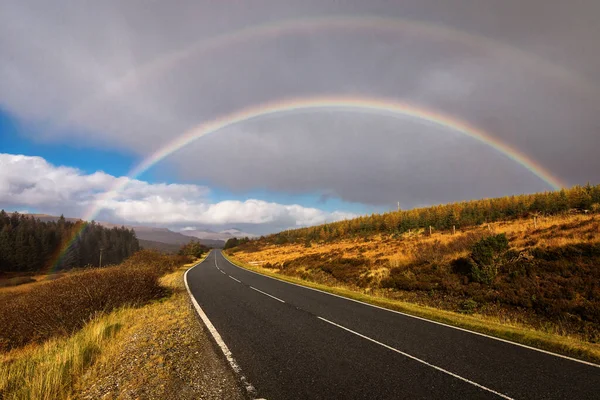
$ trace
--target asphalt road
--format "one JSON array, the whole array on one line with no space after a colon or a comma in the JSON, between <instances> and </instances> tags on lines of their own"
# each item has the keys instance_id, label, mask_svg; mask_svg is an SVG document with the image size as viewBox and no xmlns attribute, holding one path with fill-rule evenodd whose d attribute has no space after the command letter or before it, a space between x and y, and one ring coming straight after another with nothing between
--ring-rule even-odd
<instances>
[{"instance_id":1,"label":"asphalt road","mask_svg":"<svg viewBox=\"0 0 600 400\"><path fill-rule=\"evenodd\" d=\"M385 310L269 278L240 268L228 262L219 251L213 251L206 260L186 273L191 293L230 351L245 378L256 388L255 397L270 399L431 399L500 398L531 399L600 399L600 367L565 358L424 320Z\"/></svg>"}]
</instances>

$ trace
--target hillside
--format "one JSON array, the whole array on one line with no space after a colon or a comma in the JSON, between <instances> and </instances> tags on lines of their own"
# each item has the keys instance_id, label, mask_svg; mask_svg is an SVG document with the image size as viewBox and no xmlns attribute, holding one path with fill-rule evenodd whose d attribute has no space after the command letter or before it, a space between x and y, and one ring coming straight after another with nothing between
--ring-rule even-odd
<instances>
[{"instance_id":1,"label":"hillside","mask_svg":"<svg viewBox=\"0 0 600 400\"><path fill-rule=\"evenodd\" d=\"M157 242L148 240L138 239L139 243L141 249L155 250L165 254L176 254L181 247L180 245Z\"/></svg>"},{"instance_id":2,"label":"hillside","mask_svg":"<svg viewBox=\"0 0 600 400\"><path fill-rule=\"evenodd\" d=\"M452 204L365 217L321 226L288 231L245 243L228 251L234 259L259 270L335 287L343 287L358 292L466 314L487 316L506 324L519 324L553 334L568 335L589 343L600 341L600 186L588 186L555 192Z\"/></svg>"}]
</instances>

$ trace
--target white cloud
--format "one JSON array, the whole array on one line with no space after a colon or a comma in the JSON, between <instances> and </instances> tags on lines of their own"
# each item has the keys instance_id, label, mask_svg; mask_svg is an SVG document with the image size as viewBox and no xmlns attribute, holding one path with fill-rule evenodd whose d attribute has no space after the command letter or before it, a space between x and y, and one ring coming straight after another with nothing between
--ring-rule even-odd
<instances>
[{"instance_id":1,"label":"white cloud","mask_svg":"<svg viewBox=\"0 0 600 400\"><path fill-rule=\"evenodd\" d=\"M0 153L0 207L28 207L51 213L60 213L74 217L88 217L92 209L108 220L134 224L148 224L174 226L202 225L207 226L225 226L235 224L248 224L260 226L265 230L291 226L305 226L354 217L352 213L332 212L295 205L286 205L252 199L244 201L230 200L212 203L207 199L210 191L207 187L189 184L155 184L124 177L117 177L101 172L86 174L78 169L50 164L44 158Z\"/></svg>"}]
</instances>

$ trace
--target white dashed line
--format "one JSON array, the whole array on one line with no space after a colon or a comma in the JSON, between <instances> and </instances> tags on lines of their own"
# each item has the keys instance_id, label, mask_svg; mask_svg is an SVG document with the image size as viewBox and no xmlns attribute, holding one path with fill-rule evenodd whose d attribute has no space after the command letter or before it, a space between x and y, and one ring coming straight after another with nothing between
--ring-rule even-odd
<instances>
[{"instance_id":1,"label":"white dashed line","mask_svg":"<svg viewBox=\"0 0 600 400\"><path fill-rule=\"evenodd\" d=\"M239 283L243 283L241 281L231 276L228 277L234 280Z\"/></svg>"},{"instance_id":2,"label":"white dashed line","mask_svg":"<svg viewBox=\"0 0 600 400\"><path fill-rule=\"evenodd\" d=\"M397 349L371 338L338 324L321 317L317 317L321 320L346 331L393 351L411 359L449 375L455 378L463 381L484 390L494 394L504 399L513 400L511 397L495 391L491 389L465 378L446 370L442 368L429 363L416 357L401 351Z\"/></svg>"},{"instance_id":3,"label":"white dashed line","mask_svg":"<svg viewBox=\"0 0 600 400\"><path fill-rule=\"evenodd\" d=\"M226 275L226 272L222 270L220 270L221 273Z\"/></svg>"},{"instance_id":4,"label":"white dashed line","mask_svg":"<svg viewBox=\"0 0 600 400\"><path fill-rule=\"evenodd\" d=\"M280 302L285 303L285 301L278 298L272 295L255 288L251 286L250 287L250 288L262 294L272 298Z\"/></svg>"}]
</instances>

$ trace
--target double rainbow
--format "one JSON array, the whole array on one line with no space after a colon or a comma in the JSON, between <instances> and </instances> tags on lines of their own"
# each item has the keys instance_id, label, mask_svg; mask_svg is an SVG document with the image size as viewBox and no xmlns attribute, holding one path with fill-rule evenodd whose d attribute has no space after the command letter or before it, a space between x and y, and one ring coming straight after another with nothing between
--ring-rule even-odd
<instances>
[{"instance_id":1,"label":"double rainbow","mask_svg":"<svg viewBox=\"0 0 600 400\"><path fill-rule=\"evenodd\" d=\"M475 126L450 115L390 99L359 97L329 96L316 97L296 98L265 103L240 110L206 122L194 127L163 146L141 162L129 172L126 179L118 179L115 187L105 193L84 215L83 219L87 221L93 220L98 214L104 203L112 198L125 187L129 179L134 179L144 172L170 155L202 137L219 131L227 127L240 123L272 115L326 110L371 113L403 118L411 118L436 125L465 135L489 146L525 168L543 181L552 189L559 189L565 185L548 170L526 155ZM76 234L51 262L50 271L55 269L61 258L77 236Z\"/></svg>"}]
</instances>

